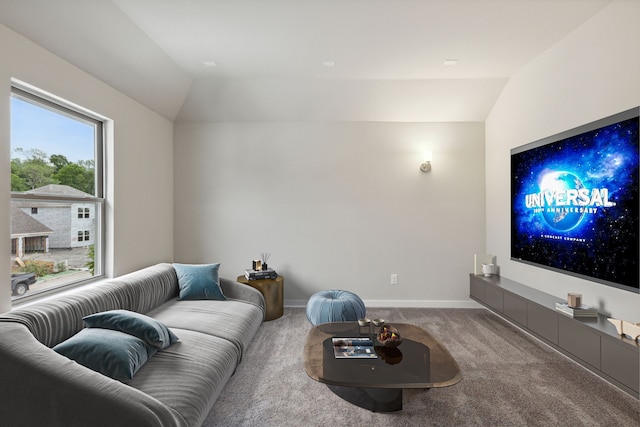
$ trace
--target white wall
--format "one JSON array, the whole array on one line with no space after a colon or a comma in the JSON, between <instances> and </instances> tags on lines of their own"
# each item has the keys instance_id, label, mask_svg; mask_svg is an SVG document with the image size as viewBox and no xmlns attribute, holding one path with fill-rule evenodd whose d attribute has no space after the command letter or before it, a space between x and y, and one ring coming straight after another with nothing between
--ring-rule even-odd
<instances>
[{"instance_id":1,"label":"white wall","mask_svg":"<svg viewBox=\"0 0 640 427\"><path fill-rule=\"evenodd\" d=\"M1 180L0 199L6 200L0 211L0 241L8 243L0 246L0 258L7 261L0 264L0 277L9 277L10 242L10 186L8 178L10 159L10 78L16 78L107 117L113 121L109 126L113 131L113 138L107 143L108 205L111 217L107 234L109 250L108 273L117 276L156 262L171 261L173 257L173 126L171 122L31 42L4 26L0 25L0 131L0 171L6 178ZM0 312L10 309L10 286L0 286Z\"/></svg>"},{"instance_id":2,"label":"white wall","mask_svg":"<svg viewBox=\"0 0 640 427\"><path fill-rule=\"evenodd\" d=\"M586 304L595 305L614 316L640 323L640 295L591 282L510 261L510 235L508 230L510 206L510 149L640 105L640 50L637 45L640 38L640 1L619 0L614 2L566 38L531 63L510 80L486 122L487 252L497 254L503 276L531 286L562 298L569 292L581 292Z\"/></svg>"},{"instance_id":3,"label":"white wall","mask_svg":"<svg viewBox=\"0 0 640 427\"><path fill-rule=\"evenodd\" d=\"M221 262L221 276L234 278L243 273L262 252L271 252L270 265L285 277L285 300L287 304L304 304L310 295L320 290L336 288L354 291L370 305L468 305L469 274L473 263L473 254L484 251L484 127L482 123L283 122L256 123L175 123L175 259L182 262ZM433 172L419 172L424 149L433 150ZM390 273L398 273L399 286L390 286Z\"/></svg>"}]
</instances>

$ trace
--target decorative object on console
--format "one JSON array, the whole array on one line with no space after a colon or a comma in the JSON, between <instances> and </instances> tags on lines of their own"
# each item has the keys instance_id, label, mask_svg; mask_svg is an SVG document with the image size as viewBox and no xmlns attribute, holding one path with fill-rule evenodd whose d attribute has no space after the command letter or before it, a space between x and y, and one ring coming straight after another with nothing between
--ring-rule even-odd
<instances>
[{"instance_id":1,"label":"decorative object on console","mask_svg":"<svg viewBox=\"0 0 640 427\"><path fill-rule=\"evenodd\" d=\"M489 254L474 254L474 274L478 275L483 274L483 264L492 264L496 265L496 256Z\"/></svg>"},{"instance_id":2,"label":"decorative object on console","mask_svg":"<svg viewBox=\"0 0 640 427\"><path fill-rule=\"evenodd\" d=\"M484 275L485 276L489 276L497 274L497 268L496 264L483 264L482 267L482 271Z\"/></svg>"},{"instance_id":3,"label":"decorative object on console","mask_svg":"<svg viewBox=\"0 0 640 427\"><path fill-rule=\"evenodd\" d=\"M577 308L581 307L582 303L582 294L576 293L568 293L567 300L568 306L572 308Z\"/></svg>"},{"instance_id":4,"label":"decorative object on console","mask_svg":"<svg viewBox=\"0 0 640 427\"><path fill-rule=\"evenodd\" d=\"M634 324L630 322L618 319L608 318L608 321L612 323L616 328L619 335L624 335L629 336L632 340L639 341L640 339L640 323Z\"/></svg>"}]
</instances>

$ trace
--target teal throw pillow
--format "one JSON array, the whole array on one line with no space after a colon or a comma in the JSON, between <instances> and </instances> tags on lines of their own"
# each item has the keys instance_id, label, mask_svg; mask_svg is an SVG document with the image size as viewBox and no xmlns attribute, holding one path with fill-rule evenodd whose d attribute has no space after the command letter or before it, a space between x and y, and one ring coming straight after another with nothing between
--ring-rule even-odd
<instances>
[{"instance_id":1,"label":"teal throw pillow","mask_svg":"<svg viewBox=\"0 0 640 427\"><path fill-rule=\"evenodd\" d=\"M115 330L129 334L141 339L147 344L158 349L163 349L178 341L178 337L165 325L159 321L143 314L126 310L111 310L90 315L83 318L86 325L91 328L99 328Z\"/></svg>"},{"instance_id":2,"label":"teal throw pillow","mask_svg":"<svg viewBox=\"0 0 640 427\"><path fill-rule=\"evenodd\" d=\"M108 329L94 328L85 328L74 336L55 346L53 350L83 365L88 368L117 380L123 380L132 379L134 375L155 352L155 348L147 346L143 340L125 333Z\"/></svg>"},{"instance_id":3,"label":"teal throw pillow","mask_svg":"<svg viewBox=\"0 0 640 427\"><path fill-rule=\"evenodd\" d=\"M220 287L218 272L220 263L210 264L179 264L175 263L173 265L177 274L179 287L180 291L178 300L201 300L205 299L212 300L227 300Z\"/></svg>"}]
</instances>

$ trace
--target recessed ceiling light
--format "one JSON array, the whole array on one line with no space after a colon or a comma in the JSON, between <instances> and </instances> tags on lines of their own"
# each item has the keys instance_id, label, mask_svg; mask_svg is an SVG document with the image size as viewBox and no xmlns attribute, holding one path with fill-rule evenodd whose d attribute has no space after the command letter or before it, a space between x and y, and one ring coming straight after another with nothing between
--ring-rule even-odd
<instances>
[{"instance_id":1,"label":"recessed ceiling light","mask_svg":"<svg viewBox=\"0 0 640 427\"><path fill-rule=\"evenodd\" d=\"M443 65L448 66L457 65L458 63L458 59L445 59L443 63Z\"/></svg>"},{"instance_id":2,"label":"recessed ceiling light","mask_svg":"<svg viewBox=\"0 0 640 427\"><path fill-rule=\"evenodd\" d=\"M325 67L335 67L336 65L335 61L322 61L322 66Z\"/></svg>"},{"instance_id":3,"label":"recessed ceiling light","mask_svg":"<svg viewBox=\"0 0 640 427\"><path fill-rule=\"evenodd\" d=\"M216 61L204 61L203 64L204 66L211 67L217 67L218 65Z\"/></svg>"}]
</instances>

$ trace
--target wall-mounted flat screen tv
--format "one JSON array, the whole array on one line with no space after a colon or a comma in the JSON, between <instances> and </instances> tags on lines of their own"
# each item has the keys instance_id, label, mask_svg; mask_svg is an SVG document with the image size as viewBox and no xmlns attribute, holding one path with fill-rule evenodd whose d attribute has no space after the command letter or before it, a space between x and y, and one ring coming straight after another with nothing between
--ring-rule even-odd
<instances>
[{"instance_id":1,"label":"wall-mounted flat screen tv","mask_svg":"<svg viewBox=\"0 0 640 427\"><path fill-rule=\"evenodd\" d=\"M603 119L511 150L511 259L579 277L640 294L640 253L639 124L640 108L635 108Z\"/></svg>"}]
</instances>

